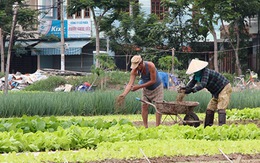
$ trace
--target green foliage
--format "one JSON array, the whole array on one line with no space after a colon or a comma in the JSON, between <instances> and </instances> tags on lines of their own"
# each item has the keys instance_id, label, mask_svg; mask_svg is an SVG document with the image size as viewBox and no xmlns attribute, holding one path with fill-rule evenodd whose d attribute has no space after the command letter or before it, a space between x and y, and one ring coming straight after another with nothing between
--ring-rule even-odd
<instances>
[{"instance_id":1,"label":"green foliage","mask_svg":"<svg viewBox=\"0 0 260 163\"><path fill-rule=\"evenodd\" d=\"M111 114L115 112L114 104L115 98L118 94L118 92L112 92L97 91L93 92L72 92L68 93L60 92L51 93L45 92L16 92L8 94L8 96L1 96L0 101L2 105L0 107L1 117L7 117L17 116L19 117L23 115L37 115L41 116L48 115L93 115L104 115Z\"/></svg>"},{"instance_id":2,"label":"green foliage","mask_svg":"<svg viewBox=\"0 0 260 163\"><path fill-rule=\"evenodd\" d=\"M4 77L6 75L4 73L0 72L0 78Z\"/></svg>"},{"instance_id":3,"label":"green foliage","mask_svg":"<svg viewBox=\"0 0 260 163\"><path fill-rule=\"evenodd\" d=\"M6 117L28 115L38 115L42 116L51 115L94 115L121 114L140 114L141 103L135 100L136 97L141 97L141 91L131 92L128 95L125 100L125 107L120 110L115 110L115 99L123 90L129 79L129 72L113 71L108 71L110 72L103 73L98 76L92 74L85 76L71 76L67 77L63 76L52 76L45 80L38 81L27 87L23 91L17 92L11 92L6 96L1 96L0 101L1 105L0 108L1 116ZM258 90L248 90L241 92L232 92L231 99L228 109L236 108L238 109L251 108L255 108L260 106L260 102L259 100L260 96ZM204 113L208 103L211 98L211 94L207 91L203 90L194 94L190 94L185 97L185 101L197 101L201 104L195 108L195 112L200 113ZM74 92L73 89L77 86L84 83L84 82L93 83L96 88L94 92ZM176 101L177 92L172 90L164 90L164 96L166 101ZM72 92L53 92L55 88L64 84L69 84L73 85ZM174 73L180 78L186 78L186 84L189 79L184 70L175 70ZM100 83L105 81L105 88L100 91ZM154 113L154 108L150 106L149 113ZM226 76L232 76L228 74L223 74ZM33 91L35 92L28 92Z\"/></svg>"},{"instance_id":4,"label":"green foliage","mask_svg":"<svg viewBox=\"0 0 260 163\"><path fill-rule=\"evenodd\" d=\"M160 68L164 70L166 70L170 71L172 67L172 56L168 55L169 56L165 56L160 58L158 63ZM178 67L180 64L181 66L181 64L176 57L174 57L174 61L173 65L174 63L174 68Z\"/></svg>"},{"instance_id":5,"label":"green foliage","mask_svg":"<svg viewBox=\"0 0 260 163\"><path fill-rule=\"evenodd\" d=\"M125 55L129 57L138 53L144 53L144 50L145 51L143 47L150 47L156 45L158 40L154 39L149 36L151 31L156 24L157 24L158 20L154 15L150 15L146 16L144 12L140 10L140 6L137 5L139 4L135 4L134 7L133 14L125 13L121 13L116 17L120 24L111 26L111 28L104 28L106 35L110 37L111 42L110 40L112 50L119 54ZM114 19L114 17L110 18L111 17L107 17L108 21L108 23L110 19Z\"/></svg>"},{"instance_id":6,"label":"green foliage","mask_svg":"<svg viewBox=\"0 0 260 163\"><path fill-rule=\"evenodd\" d=\"M231 83L232 84L234 77L235 76L229 73L222 73L222 75L226 77Z\"/></svg>"},{"instance_id":7,"label":"green foliage","mask_svg":"<svg viewBox=\"0 0 260 163\"><path fill-rule=\"evenodd\" d=\"M97 83L95 81L97 77L95 74L90 74L92 75L80 76L75 76L63 77L66 81L67 84L69 84L73 85L73 87L79 86L79 85L84 83L85 82L91 83L92 85L92 82L95 86Z\"/></svg>"},{"instance_id":8,"label":"green foliage","mask_svg":"<svg viewBox=\"0 0 260 163\"><path fill-rule=\"evenodd\" d=\"M112 72L107 72L106 75L108 80L107 81L107 82L112 89L118 87L119 85L119 88L123 89L123 88L127 83L129 80L130 76L130 72L114 71L110 71Z\"/></svg>"},{"instance_id":9,"label":"green foliage","mask_svg":"<svg viewBox=\"0 0 260 163\"><path fill-rule=\"evenodd\" d=\"M59 38L56 36L52 34L50 35L42 35L40 38L41 40L46 41L53 42L51 41L55 42L59 41Z\"/></svg>"},{"instance_id":10,"label":"green foliage","mask_svg":"<svg viewBox=\"0 0 260 163\"><path fill-rule=\"evenodd\" d=\"M20 7L18 10L17 19L18 20L17 23L23 27L23 30L29 30L33 31L37 30L36 26L34 25L38 24L38 19L39 11L35 10L30 9L32 8L24 7L25 8Z\"/></svg>"},{"instance_id":11,"label":"green foliage","mask_svg":"<svg viewBox=\"0 0 260 163\"><path fill-rule=\"evenodd\" d=\"M140 143L144 142L151 139L156 140L166 140L170 141L174 139L180 141L187 140L227 141L260 140L260 129L255 124L241 125L233 125L213 126L204 129L202 125L197 128L189 126L174 125L172 126L163 126L147 129L143 127L138 128L122 120L118 123L108 128L81 127L73 125L66 129L58 127L57 131L50 132L46 131L47 132L38 131L34 133L24 133L20 130L7 132L0 132L1 141L0 152L5 153L29 151L34 152L45 151L68 150L78 150L83 148L88 149L97 149L101 147L103 143L133 142L137 141L140 142L132 147L137 148L134 146L140 147ZM108 124L100 121L95 124L95 126L103 125L101 126Z\"/></svg>"},{"instance_id":12,"label":"green foliage","mask_svg":"<svg viewBox=\"0 0 260 163\"><path fill-rule=\"evenodd\" d=\"M188 140L170 139L167 140L157 139L155 144L153 139L141 141L130 141L106 142L100 143L96 150L88 149L84 148L76 151L60 151L58 150L54 152L38 152L37 154L28 152L20 153L13 152L11 153L0 155L0 160L7 162L28 162L40 163L45 162L105 162L118 160L123 159L124 161L131 162L135 159L143 159L144 157L140 150L142 150L148 158L164 157L166 156L170 157L181 156L191 156L198 157L202 155L213 156L220 153L218 149L220 149L227 155L231 155L235 153L249 154L253 155L259 153L259 140L251 140L229 141L225 140L225 141L192 140Z\"/></svg>"},{"instance_id":13,"label":"green foliage","mask_svg":"<svg viewBox=\"0 0 260 163\"><path fill-rule=\"evenodd\" d=\"M258 103L260 97L259 90L244 90L246 91L238 92L232 92L231 97L231 99L230 103L229 108L237 108L237 109L252 108L259 107L260 105L259 101Z\"/></svg>"},{"instance_id":14,"label":"green foliage","mask_svg":"<svg viewBox=\"0 0 260 163\"><path fill-rule=\"evenodd\" d=\"M181 70L175 69L174 71L174 75L175 75L186 85L190 80L190 75L188 75L186 74L186 70Z\"/></svg>"},{"instance_id":15,"label":"green foliage","mask_svg":"<svg viewBox=\"0 0 260 163\"><path fill-rule=\"evenodd\" d=\"M122 93L121 91L112 90L105 91L101 91L97 90L93 92L53 92L55 93L47 92L11 92L6 96L1 96L0 101L1 105L0 107L1 117L9 117L16 116L20 117L23 115L28 115L32 116L36 115L43 116L49 116L53 115L58 116L71 115L78 116L83 115L87 116L98 115L121 114L140 114L141 102L137 101L135 97L141 97L141 91L138 91L129 93L125 100L125 107L120 109L121 110L116 110L115 105L115 100L118 95ZM260 106L260 102L259 100L260 96L259 91L245 91L241 92L233 92L231 96L231 100L228 109L236 108L237 109L252 108L256 108ZM193 94L190 94L183 99L189 101L196 101L200 103L194 110L197 113L204 113L211 98L211 94L204 90ZM167 101L176 101L177 92L169 90L165 90L164 95L164 99ZM149 113L154 113L155 109L150 105Z\"/></svg>"},{"instance_id":16,"label":"green foliage","mask_svg":"<svg viewBox=\"0 0 260 163\"><path fill-rule=\"evenodd\" d=\"M51 76L46 79L38 81L35 84L27 86L25 89L27 91L33 91L31 90L38 91L53 91L53 89L61 85L66 84L66 80L64 78L57 76Z\"/></svg>"},{"instance_id":17,"label":"green foliage","mask_svg":"<svg viewBox=\"0 0 260 163\"><path fill-rule=\"evenodd\" d=\"M66 84L70 84L74 86L72 87L75 87L86 82L90 83L91 84L93 83L95 87L100 88L100 84L102 80L106 81L107 85L105 89L110 89L117 88L115 89L122 88L123 88L126 83L128 82L130 73L129 72L115 71L110 71L104 72L104 70L99 68L93 68L92 70L92 74L91 74L84 76L52 76L45 80L42 80L38 82L36 82L28 86L23 90L28 91L48 91L53 92L55 88L56 88L61 85Z\"/></svg>"},{"instance_id":18,"label":"green foliage","mask_svg":"<svg viewBox=\"0 0 260 163\"><path fill-rule=\"evenodd\" d=\"M0 20L1 20L0 24L0 28L2 28L4 41L10 34L10 33L5 31L10 31L13 20L13 4L16 2L18 2L18 6L17 19L17 24L21 25L23 31L16 30L14 34L15 34L14 38L25 38L32 37L33 39L33 32L23 32L26 31L32 31L37 23L38 23L38 18L39 12L33 9L29 8L28 7L23 0L1 0L0 3Z\"/></svg>"},{"instance_id":19,"label":"green foliage","mask_svg":"<svg viewBox=\"0 0 260 163\"><path fill-rule=\"evenodd\" d=\"M101 31L105 29L101 27L104 24L108 24L104 22L107 21L108 21L109 25L106 27L109 27L114 20L119 16L119 13L129 7L129 1L119 0L121 1L101 0L103 1L87 0L80 0L82 1L75 0L71 0L69 5L68 6L67 11L69 15L71 15L82 10L82 9L89 8L92 12L95 23L98 26L95 28L99 30L97 31ZM97 8L101 9L100 10L100 13L97 13L93 11ZM106 19L106 15L108 15L110 16L110 20L108 20ZM109 14L105 14L109 11L111 12ZM100 39L98 38L97 38L98 40Z\"/></svg>"},{"instance_id":20,"label":"green foliage","mask_svg":"<svg viewBox=\"0 0 260 163\"><path fill-rule=\"evenodd\" d=\"M39 131L46 132L52 132L57 131L59 127L65 129L69 128L74 125L74 126L85 127L92 127L96 129L101 130L107 129L115 125L119 124L123 125L124 124L132 125L132 123L125 119L123 119L118 122L115 120L113 120L109 122L105 121L100 118L92 119L94 120L79 119L59 120L55 117L54 116L48 117L41 117L37 116L29 117L25 115L24 115L20 118L16 118L2 119L0 123L0 132L8 132L13 131L17 132L18 131L20 132L22 129L23 133L31 133L29 132L35 133Z\"/></svg>"},{"instance_id":21,"label":"green foliage","mask_svg":"<svg viewBox=\"0 0 260 163\"><path fill-rule=\"evenodd\" d=\"M99 61L101 68L105 69L106 70L114 70L114 69L116 66L114 62L114 58L105 53L106 54L100 53L101 54L97 56L97 58Z\"/></svg>"},{"instance_id":22,"label":"green foliage","mask_svg":"<svg viewBox=\"0 0 260 163\"><path fill-rule=\"evenodd\" d=\"M247 119L254 120L260 119L260 108L245 108L241 110L239 109L235 109L227 110L227 119L236 119L243 120Z\"/></svg>"}]
</instances>

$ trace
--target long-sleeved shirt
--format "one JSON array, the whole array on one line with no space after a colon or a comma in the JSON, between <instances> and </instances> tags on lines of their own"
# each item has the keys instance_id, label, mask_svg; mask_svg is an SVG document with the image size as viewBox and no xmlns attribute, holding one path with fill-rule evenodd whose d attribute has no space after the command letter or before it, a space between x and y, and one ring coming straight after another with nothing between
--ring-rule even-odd
<instances>
[{"instance_id":1,"label":"long-sleeved shirt","mask_svg":"<svg viewBox=\"0 0 260 163\"><path fill-rule=\"evenodd\" d=\"M224 76L217 72L213 70L206 68L200 71L202 71L201 77L201 81L199 83L196 79L195 81L195 77L189 82L187 86L188 88L192 88L194 93L203 89L204 88L205 88L214 96L212 97L218 98L218 96L222 89L229 83L228 79L224 77Z\"/></svg>"}]
</instances>

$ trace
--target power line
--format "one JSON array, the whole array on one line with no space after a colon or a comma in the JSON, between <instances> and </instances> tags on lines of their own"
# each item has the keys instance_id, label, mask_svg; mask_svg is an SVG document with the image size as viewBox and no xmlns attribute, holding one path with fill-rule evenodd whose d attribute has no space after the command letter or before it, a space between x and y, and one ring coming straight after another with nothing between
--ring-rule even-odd
<instances>
[{"instance_id":1,"label":"power line","mask_svg":"<svg viewBox=\"0 0 260 163\"><path fill-rule=\"evenodd\" d=\"M183 54L203 54L214 53L214 51L210 51L194 52L187 52L179 51L175 51L176 53ZM160 49L153 48L149 48L149 50L154 50L159 52L153 52L155 53L170 52L172 51L172 49L158 50ZM238 50L242 50L251 48L255 47L259 47L260 45L255 45L246 47L240 48L238 48ZM233 49L229 49L225 50L219 50L216 52L220 53L225 52L231 52L235 50Z\"/></svg>"},{"instance_id":2,"label":"power line","mask_svg":"<svg viewBox=\"0 0 260 163\"><path fill-rule=\"evenodd\" d=\"M28 4L24 5L24 6L37 7L48 7L51 8L49 7L54 8L58 8L53 6L55 5L26 5Z\"/></svg>"}]
</instances>

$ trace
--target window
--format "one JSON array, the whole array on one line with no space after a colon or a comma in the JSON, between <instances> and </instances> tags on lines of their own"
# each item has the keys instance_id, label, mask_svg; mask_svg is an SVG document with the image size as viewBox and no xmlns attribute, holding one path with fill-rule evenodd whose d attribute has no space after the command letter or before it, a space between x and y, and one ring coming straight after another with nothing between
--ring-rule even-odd
<instances>
[{"instance_id":1,"label":"window","mask_svg":"<svg viewBox=\"0 0 260 163\"><path fill-rule=\"evenodd\" d=\"M164 17L164 13L168 12L168 8L165 7L160 4L161 2L161 0L151 0L151 13L156 14L159 18L161 21Z\"/></svg>"},{"instance_id":2,"label":"window","mask_svg":"<svg viewBox=\"0 0 260 163\"><path fill-rule=\"evenodd\" d=\"M82 9L82 10L75 12L77 13L70 14L67 12L68 13L67 17L69 18L73 18L73 15L75 15L75 18L80 18L78 19L85 18L89 18L90 16L90 8L85 8L87 9ZM70 0L67 0L67 5L70 5Z\"/></svg>"},{"instance_id":3,"label":"window","mask_svg":"<svg viewBox=\"0 0 260 163\"><path fill-rule=\"evenodd\" d=\"M88 8L87 7L84 11L84 18L89 18L90 16L90 9Z\"/></svg>"},{"instance_id":4,"label":"window","mask_svg":"<svg viewBox=\"0 0 260 163\"><path fill-rule=\"evenodd\" d=\"M47 0L42 2L43 4L43 12L44 10L47 14L44 16L53 17L53 5L54 5L52 0Z\"/></svg>"},{"instance_id":5,"label":"window","mask_svg":"<svg viewBox=\"0 0 260 163\"><path fill-rule=\"evenodd\" d=\"M81 18L81 11L82 10L78 11L75 13L75 17L77 18Z\"/></svg>"},{"instance_id":6,"label":"window","mask_svg":"<svg viewBox=\"0 0 260 163\"><path fill-rule=\"evenodd\" d=\"M121 10L124 12L128 12L129 14L131 9L129 9L133 6L128 5L130 6L124 9ZM134 2L135 4L139 3L139 0L135 0Z\"/></svg>"}]
</instances>

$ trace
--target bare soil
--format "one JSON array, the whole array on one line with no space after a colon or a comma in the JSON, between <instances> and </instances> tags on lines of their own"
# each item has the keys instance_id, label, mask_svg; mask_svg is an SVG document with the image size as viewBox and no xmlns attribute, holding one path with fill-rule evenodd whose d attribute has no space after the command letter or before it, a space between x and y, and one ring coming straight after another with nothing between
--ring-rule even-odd
<instances>
[{"instance_id":1,"label":"bare soil","mask_svg":"<svg viewBox=\"0 0 260 163\"><path fill-rule=\"evenodd\" d=\"M185 156L163 157L153 158L133 159L122 159L124 160L110 159L101 161L91 162L89 163L150 163L184 163L188 162L197 163L228 163L232 162L237 163L260 163L260 153L258 154L253 155L236 153L237 154L231 154L227 155L219 154L211 156L206 155L196 156ZM234 121L227 121L227 124L242 124L255 123L259 128L260 126L260 120L238 120ZM172 125L177 123L175 121L171 122L167 121L162 124L163 125ZM137 121L132 123L137 126L141 126L143 125L142 121ZM155 126L155 122L149 122L149 126Z\"/></svg>"},{"instance_id":2,"label":"bare soil","mask_svg":"<svg viewBox=\"0 0 260 163\"><path fill-rule=\"evenodd\" d=\"M235 162L246 163L259 163L260 161L260 154L253 155L241 154L234 154L228 155L228 158L231 160L226 159L224 155L219 154L217 155L209 156L205 155L201 156L184 156L168 157L164 157L144 159L121 160L119 160L113 159L95 162L90 162L93 163L149 163L147 162L156 163L184 163L188 162L199 163L230 163L231 161L235 163Z\"/></svg>"},{"instance_id":3,"label":"bare soil","mask_svg":"<svg viewBox=\"0 0 260 163\"><path fill-rule=\"evenodd\" d=\"M238 124L236 125L241 124L246 124L253 123L257 125L259 129L260 127L260 120L235 120L231 121L227 121L227 125L234 124ZM168 122L163 122L162 125L173 125L177 123L179 124L178 122L170 121L166 121ZM143 122L141 121L136 121L132 123L136 126L142 126L143 124ZM155 126L155 122L149 122L149 126ZM201 122L201 125L203 125L203 122Z\"/></svg>"}]
</instances>

